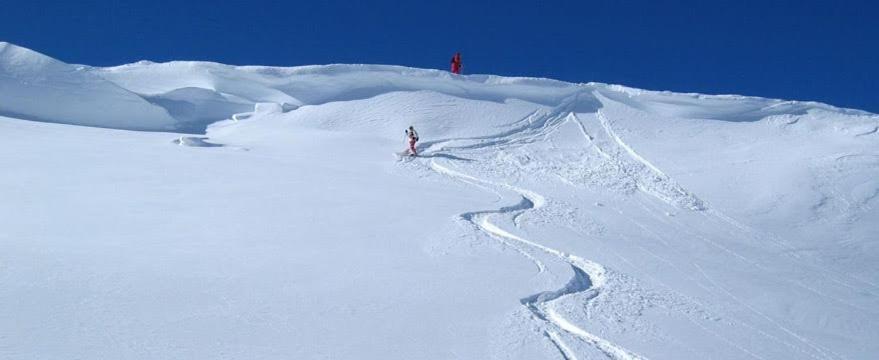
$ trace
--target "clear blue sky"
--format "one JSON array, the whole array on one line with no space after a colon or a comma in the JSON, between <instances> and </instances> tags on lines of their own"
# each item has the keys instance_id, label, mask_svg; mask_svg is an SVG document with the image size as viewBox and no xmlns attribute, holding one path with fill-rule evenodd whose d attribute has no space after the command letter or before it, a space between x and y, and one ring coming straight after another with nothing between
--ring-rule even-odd
<instances>
[{"instance_id":1,"label":"clear blue sky","mask_svg":"<svg viewBox=\"0 0 879 360\"><path fill-rule=\"evenodd\" d=\"M747 1L627 1L623 0L533 1L346 1L328 0L294 1L183 0L173 1L3 1L0 13L0 40L28 47L70 63L114 65L141 60L210 60L224 63L285 66L334 63L375 63L446 69L452 52L462 51L466 72L547 77L576 82L599 81L649 89L712 93L728 93L816 101L879 112L879 6L876 1Z\"/></svg>"}]
</instances>

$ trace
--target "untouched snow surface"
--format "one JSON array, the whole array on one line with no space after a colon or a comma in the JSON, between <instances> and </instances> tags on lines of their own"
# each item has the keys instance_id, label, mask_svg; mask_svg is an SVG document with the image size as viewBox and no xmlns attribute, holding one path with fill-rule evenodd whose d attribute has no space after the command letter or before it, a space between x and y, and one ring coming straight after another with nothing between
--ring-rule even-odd
<instances>
[{"instance_id":1,"label":"untouched snow surface","mask_svg":"<svg viewBox=\"0 0 879 360\"><path fill-rule=\"evenodd\" d=\"M869 359L879 352L879 201L879 115L820 104L745 97L654 92L601 84L571 84L543 79L451 75L447 72L378 65L337 65L284 68L230 66L205 62L139 63L109 68L70 65L4 42L0 46L0 127L3 138L0 219L0 359L161 359L180 358L235 359ZM413 124L422 136L419 157L397 159L392 155L404 148L403 129Z\"/></svg>"},{"instance_id":2,"label":"untouched snow surface","mask_svg":"<svg viewBox=\"0 0 879 360\"><path fill-rule=\"evenodd\" d=\"M0 115L23 119L138 130L168 130L176 128L176 121L163 109L152 105L143 98L98 76L82 66L69 65L41 54L7 43L0 42Z\"/></svg>"}]
</instances>

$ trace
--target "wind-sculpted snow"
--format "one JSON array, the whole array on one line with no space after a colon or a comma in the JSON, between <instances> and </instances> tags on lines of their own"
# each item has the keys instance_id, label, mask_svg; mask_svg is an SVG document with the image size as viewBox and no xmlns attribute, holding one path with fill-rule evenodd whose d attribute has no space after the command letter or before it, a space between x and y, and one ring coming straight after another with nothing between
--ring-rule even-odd
<instances>
[{"instance_id":1,"label":"wind-sculpted snow","mask_svg":"<svg viewBox=\"0 0 879 360\"><path fill-rule=\"evenodd\" d=\"M151 104L139 96L112 83L96 75L85 67L69 65L30 50L7 43L0 42L0 115L38 121L135 130L174 130L176 121L162 108Z\"/></svg>"},{"instance_id":2,"label":"wind-sculpted snow","mask_svg":"<svg viewBox=\"0 0 879 360\"><path fill-rule=\"evenodd\" d=\"M182 136L172 142L182 146L207 147L218 147L224 145L212 143L208 141L207 142L208 138L202 137L192 137Z\"/></svg>"},{"instance_id":3,"label":"wind-sculpted snow","mask_svg":"<svg viewBox=\"0 0 879 360\"><path fill-rule=\"evenodd\" d=\"M106 68L72 65L6 43L0 44L0 122L3 201L0 209L0 359L75 358L170 359L174 358L539 359L867 359L879 352L879 247L879 186L878 115L824 104L729 95L678 94L594 83L572 84L548 79L450 74L444 71L381 65L329 65L292 67L234 66L205 62L138 63ZM403 130L411 125L419 131L418 157L397 156L406 146Z\"/></svg>"},{"instance_id":4,"label":"wind-sculpted snow","mask_svg":"<svg viewBox=\"0 0 879 360\"><path fill-rule=\"evenodd\" d=\"M582 86L548 79L514 78L480 75L462 77L454 76L442 71L379 65L333 65L286 68L235 66L204 62L172 62L163 64L139 63L109 68L91 68L96 74L132 91L140 94L167 108L172 115L180 113L180 105L163 100L183 89L199 89L228 98L226 107L242 103L272 102L291 107L368 99L388 93L430 91L465 99L503 103L516 100L553 106L562 99L579 91ZM191 115L177 116L183 122L187 122ZM201 94L188 102L200 101ZM185 101L177 95L176 102ZM217 121L223 117L212 116ZM211 111L223 111L213 107ZM226 118L232 115L227 110Z\"/></svg>"},{"instance_id":5,"label":"wind-sculpted snow","mask_svg":"<svg viewBox=\"0 0 879 360\"><path fill-rule=\"evenodd\" d=\"M573 84L550 79L505 77L489 75L455 76L444 71L383 65L355 65L341 64L293 67L233 66L209 62L183 61L156 63L147 61L107 68L69 65L41 54L3 42L0 66L8 82L14 80L2 94L8 100L1 110L6 114L38 120L114 128L148 130L175 130L199 134L212 122L223 120L257 103L276 103L290 109L302 106L365 99L395 92L430 91L466 99L501 103L516 100L554 107L573 95L599 89L603 95L637 108L682 116L737 121L755 121L776 114L802 114L815 109L855 115L867 113L815 103L783 101L741 96L711 96L654 92L595 83ZM54 106L37 106L50 101ZM83 89L90 89L91 94L82 93ZM125 117L118 113L129 109ZM588 102L576 101L580 106Z\"/></svg>"}]
</instances>

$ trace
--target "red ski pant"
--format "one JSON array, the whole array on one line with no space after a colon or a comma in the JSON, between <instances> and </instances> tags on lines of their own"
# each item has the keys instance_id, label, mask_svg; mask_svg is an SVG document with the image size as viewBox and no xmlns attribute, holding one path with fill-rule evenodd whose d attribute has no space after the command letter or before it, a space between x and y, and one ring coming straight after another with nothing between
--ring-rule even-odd
<instances>
[{"instance_id":1,"label":"red ski pant","mask_svg":"<svg viewBox=\"0 0 879 360\"><path fill-rule=\"evenodd\" d=\"M415 146L416 142L416 140L414 139L410 139L408 143L409 143L409 150L411 153L412 154L417 154Z\"/></svg>"}]
</instances>

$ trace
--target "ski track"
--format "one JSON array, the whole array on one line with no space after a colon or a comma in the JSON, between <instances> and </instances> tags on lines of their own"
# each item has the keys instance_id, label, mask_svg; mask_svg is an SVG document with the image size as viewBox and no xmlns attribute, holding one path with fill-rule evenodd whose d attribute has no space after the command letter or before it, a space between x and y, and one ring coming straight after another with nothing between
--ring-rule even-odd
<instances>
[{"instance_id":1,"label":"ski track","mask_svg":"<svg viewBox=\"0 0 879 360\"><path fill-rule=\"evenodd\" d=\"M800 347L776 336L770 334L753 325L735 318L730 318L727 320L746 328L772 341L780 343L793 350L801 352L814 359L827 359L826 355L823 351L831 351L822 347L816 348L817 345L807 341L804 337L781 326L774 320L738 299L731 292L709 277L704 271L702 267L695 262L690 262L691 265L698 269L702 278L709 282L713 287L720 290L725 296L730 298L737 302L742 306L768 321L793 338L809 347L813 348L826 357L816 357L814 353L804 350ZM686 225L676 221L672 221L673 224L677 225L677 230L693 238L699 238L705 241L704 236L693 232ZM696 278L671 263L667 263L695 283L699 284ZM661 235L650 230L637 222L632 222L644 231L648 232L655 237L660 237ZM702 289L712 293L713 291L702 285L697 285ZM650 214L655 214L642 204L641 206ZM758 264L754 264L755 267L762 269ZM667 289L672 290L667 285L663 284ZM705 305L700 303L699 305L707 308ZM639 246L643 251L647 250Z\"/></svg>"},{"instance_id":2,"label":"ski track","mask_svg":"<svg viewBox=\"0 0 879 360\"><path fill-rule=\"evenodd\" d=\"M879 127L874 126L871 130L859 133L854 135L855 137L859 137L868 135L877 134L875 133L879 132Z\"/></svg>"},{"instance_id":3,"label":"ski track","mask_svg":"<svg viewBox=\"0 0 879 360\"><path fill-rule=\"evenodd\" d=\"M700 211L709 218L715 218L737 229L742 233L749 234L753 237L764 238L768 236L759 236L757 231L708 206L702 200L697 198L675 183L660 170L636 152L617 135L613 128L609 119L599 109L597 116L605 133L633 159L654 173L655 178L671 184L673 195L679 195L677 202L674 196L670 196L643 186L642 181L638 181L639 189L667 203L680 206L682 197L685 201L684 205L691 210ZM802 352L815 359L834 359L836 354L827 349L809 341L802 336L788 329L759 311L739 300L723 287L707 278L706 274L702 272L703 276L738 303L766 320L797 341L812 349L815 353L805 351L786 341L760 331L762 335L781 343L790 348ZM761 264L717 242L699 234L690 233L697 238L737 258L758 269L766 270ZM797 281L785 281L819 296L864 311L868 310L837 298ZM580 120L574 116L585 138L594 144L597 150L609 160L613 159L619 162L619 157L611 156L609 151L603 149L594 142L595 138L588 133ZM782 248L790 248L789 244L773 236L769 236L771 241ZM849 287L850 285L835 277L819 272L831 281ZM672 222L679 225L683 231L688 232L684 226L674 219ZM757 330L751 324L740 323L742 325ZM645 209L649 213L653 213L649 209ZM821 356L816 358L815 352ZM698 267L697 263L692 264Z\"/></svg>"},{"instance_id":4,"label":"ski track","mask_svg":"<svg viewBox=\"0 0 879 360\"><path fill-rule=\"evenodd\" d=\"M678 184L637 152L619 137L613 127L611 120L599 109L596 113L596 117L600 125L602 131L609 140L605 141L589 134L581 120L571 113L572 118L577 122L584 136L594 147L600 153L606 158L614 163L623 173L632 178L638 189L675 207L696 211L707 210L705 203Z\"/></svg>"},{"instance_id":5,"label":"ski track","mask_svg":"<svg viewBox=\"0 0 879 360\"><path fill-rule=\"evenodd\" d=\"M474 137L441 139L424 144L426 152L449 150L473 150L525 145L546 139L566 122L571 121L578 126L587 144L632 182L636 189L674 207L699 212L707 219L716 220L744 234L771 241L781 248L791 248L790 244L770 234L764 234L724 214L689 192L637 152L618 135L611 120L598 108L594 110L598 133L592 135L574 110L579 97L586 92L579 92L568 97L558 106L550 110L537 110L512 124L515 128L492 135ZM575 295L584 295L587 303L599 295L607 280L606 271L603 266L582 258L526 239L503 229L490 221L494 216L508 215L515 226L519 228L519 218L528 211L538 209L545 205L546 199L537 193L508 184L475 177L459 172L431 159L428 165L433 171L491 192L503 199L502 191L516 193L521 200L516 204L492 210L470 212L459 215L461 219L534 263L539 274L545 272L547 267L534 253L543 253L570 265L574 275L565 286L555 291L546 291L519 300L534 317L543 321L556 331L545 329L544 334L556 347L565 359L576 359L576 355L564 341L557 331L566 333L592 346L612 359L639 359L643 357L607 340L586 331L562 316L552 305L557 300ZM693 263L699 270L703 278L736 302L770 323L792 339L794 343L765 332L751 324L735 321L739 325L756 332L767 339L814 359L837 359L840 355L809 340L740 300L707 275L698 264ZM685 231L704 242L757 269L764 269L760 263L700 234ZM855 305L797 281L786 281L811 293L854 308L862 309ZM709 329L687 315L688 320L731 346L756 359L763 358ZM843 276L819 272L826 279L849 288L857 287L842 280ZM665 259L659 260L683 271ZM679 222L672 220L672 224L683 226ZM662 239L665 246L671 246ZM652 255L647 249L641 249Z\"/></svg>"},{"instance_id":6,"label":"ski track","mask_svg":"<svg viewBox=\"0 0 879 360\"><path fill-rule=\"evenodd\" d=\"M600 294L602 288L607 282L606 269L601 265L585 259L526 239L506 231L490 221L492 215L505 215L537 209L545 205L546 201L542 196L534 192L507 184L477 178L451 169L431 159L429 166L436 172L467 183L478 183L508 190L519 195L523 199L516 205L492 211L470 212L460 216L493 238L505 239L504 244L518 243L525 246L529 249L547 254L570 265L574 273L573 278L560 290L543 292L521 299L521 303L537 318L557 329L565 332L593 346L612 359L626 360L644 358L618 345L582 329L559 314L552 306L554 301L577 294L587 294L587 302ZM567 346L559 336L547 335L566 359L575 359ZM519 247L520 253L528 251ZM528 255L530 259L534 260L534 256Z\"/></svg>"},{"instance_id":7,"label":"ski track","mask_svg":"<svg viewBox=\"0 0 879 360\"><path fill-rule=\"evenodd\" d=\"M565 360L577 360L577 358L573 351L564 344L557 332L548 330L544 333L554 345L555 344L557 348L562 355Z\"/></svg>"},{"instance_id":8,"label":"ski track","mask_svg":"<svg viewBox=\"0 0 879 360\"><path fill-rule=\"evenodd\" d=\"M625 166L619 156L610 155L615 151L608 149L603 149L596 141L596 137L589 134L581 120L572 114L585 138L591 143L599 153L609 160L613 161L624 168L636 169L635 173L642 176L635 176L636 184L640 190L674 206L701 211L706 218L715 218L739 230L741 234L746 234L752 238L770 241L780 248L786 251L785 255L798 260L801 256L795 251L796 247L772 234L760 231L744 224L723 213L717 209L710 207L707 203L691 194L672 180L656 167L636 152L618 136L613 128L611 120L599 109L596 113L604 133L614 140L616 144L627 152L630 158L635 160L639 163L634 166ZM877 289L875 284L824 268L818 269L813 265L800 261L796 261L799 265L815 270L825 279L856 291L861 290L866 286ZM798 282L797 286L831 300L862 311L870 312L870 310L824 293ZM733 256L749 263L758 268L763 269L761 265L714 241L701 236L702 240ZM643 171L637 170L639 165L649 168L655 174L644 176ZM809 258L820 261L819 257L812 255L805 255ZM863 285L852 284L843 279L847 279ZM865 136L876 132L868 131ZM625 171L629 176L631 171ZM644 181L653 179L657 181ZM596 96L603 97L593 92Z\"/></svg>"},{"instance_id":9,"label":"ski track","mask_svg":"<svg viewBox=\"0 0 879 360\"><path fill-rule=\"evenodd\" d=\"M499 183L477 178L451 169L431 159L430 166L436 172L484 189L489 188L496 194L500 193L493 189L503 189L517 194L521 199L518 204L494 210L463 213L460 217L491 237L512 248L536 264L539 272L544 272L546 268L529 250L542 252L570 265L574 273L573 277L562 289L544 292L521 299L521 303L538 319L591 345L612 359L643 359L639 355L588 332L564 318L552 306L553 301L576 294L587 294L586 302L599 295L601 288L607 283L606 270L599 264L531 241L513 234L490 222L492 215L511 214L513 223L518 226L518 219L525 211L537 209L545 205L546 201L540 194L504 183ZM513 124L526 124L494 135L465 138L442 139L425 144L426 149L438 151L447 150L472 150L509 145L522 145L545 139L564 123L574 121L595 150L609 161L615 164L626 176L630 177L638 189L671 205L696 210L705 210L703 203L671 180L661 171L627 145L614 131L608 119L601 114L600 109L595 109L598 119L605 134L619 150L607 150L596 144L596 138L590 135L573 111L582 92L566 98L559 106L547 112L535 111ZM569 348L557 334L546 332L547 336L555 345L566 359L574 358ZM655 189L647 185L649 179L670 189ZM453 146L446 144L464 141L475 141L475 143Z\"/></svg>"},{"instance_id":10,"label":"ski track","mask_svg":"<svg viewBox=\"0 0 879 360\"><path fill-rule=\"evenodd\" d=\"M532 143L538 140L545 140L547 136L566 121L566 117L577 104L580 96L585 92L581 91L564 99L560 105L548 110L537 110L512 124L525 124L509 130L494 134L481 136L441 139L433 141L424 142L425 151L462 150L473 150L491 147L498 147L508 145L522 145ZM474 143L454 146L447 145L448 143L472 141ZM434 146L439 149L433 150Z\"/></svg>"},{"instance_id":11,"label":"ski track","mask_svg":"<svg viewBox=\"0 0 879 360\"><path fill-rule=\"evenodd\" d=\"M654 179L659 179L672 185L673 195L678 195L678 199L674 196L668 196L653 189L644 187L642 182L638 181L639 189L672 205L680 205L681 197L685 200L684 204L691 210L702 210L706 217L718 219L722 222L732 226L741 232L757 238L767 238L755 230L708 206L701 200L693 196L670 179L660 170L636 152L617 135L613 128L609 119L599 109L597 116L605 133L634 160L651 170L655 175ZM724 288L708 278L706 274L699 268L704 277L738 303L766 320L797 341L812 349L815 352L806 351L790 343L761 331L757 331L764 336L779 342L792 349L802 352L815 359L833 359L839 356L828 349L809 341L799 334L790 330L737 298ZM758 269L765 270L763 266L743 255L704 236L690 233L703 241L741 260ZM864 311L869 311L858 306L829 295L825 292L806 285L797 281L785 281L819 296ZM594 142L595 138L588 133L580 120L574 116L584 136L593 143L598 151L607 158L619 161L618 157L610 155L608 151L603 149ZM826 279L847 287L854 288L854 286L843 281L837 277L828 275L819 271ZM770 235L768 239L782 248L790 248L789 244ZM756 328L748 324L739 323L756 331ZM672 221L682 227L685 232L686 227L676 221ZM692 264L698 267L697 263Z\"/></svg>"},{"instance_id":12,"label":"ski track","mask_svg":"<svg viewBox=\"0 0 879 360\"><path fill-rule=\"evenodd\" d=\"M799 348L794 345L765 333L761 330L752 327L752 330L756 330L765 336L775 339L790 348L801 352L808 355L814 359L834 359L838 358L838 354L833 353L834 357L828 354L829 350L819 346L810 341L799 334L789 329L763 313L743 301L706 274L703 268L697 264L693 263L703 278L714 286L722 291L726 296L780 329L785 333L814 350L822 356L819 357L812 353Z\"/></svg>"}]
</instances>

